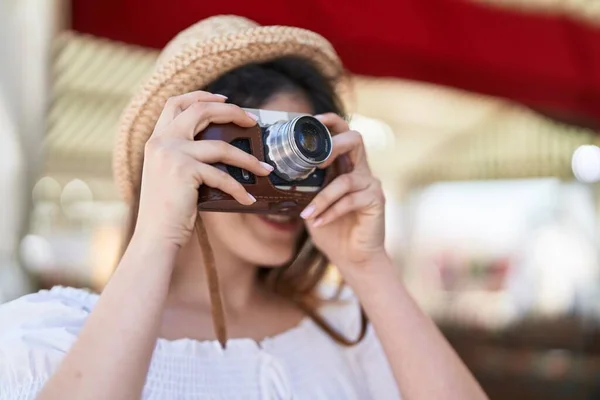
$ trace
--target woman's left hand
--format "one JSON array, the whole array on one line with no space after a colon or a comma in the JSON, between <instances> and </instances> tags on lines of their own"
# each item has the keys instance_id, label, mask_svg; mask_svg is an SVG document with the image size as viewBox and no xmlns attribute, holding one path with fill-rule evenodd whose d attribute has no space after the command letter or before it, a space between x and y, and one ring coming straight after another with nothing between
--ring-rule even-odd
<instances>
[{"instance_id":1,"label":"woman's left hand","mask_svg":"<svg viewBox=\"0 0 600 400\"><path fill-rule=\"evenodd\" d=\"M385 199L380 181L373 176L367 161L366 153L361 134L350 129L347 122L336 114L328 113L316 117L334 133L332 155L321 168L325 168L333 163L337 157L345 154L349 156L353 166L353 171L337 177L317 195L301 214L304 219L315 246L320 250L339 268L342 276L363 270L385 255L384 241L385 235Z\"/></svg>"}]
</instances>

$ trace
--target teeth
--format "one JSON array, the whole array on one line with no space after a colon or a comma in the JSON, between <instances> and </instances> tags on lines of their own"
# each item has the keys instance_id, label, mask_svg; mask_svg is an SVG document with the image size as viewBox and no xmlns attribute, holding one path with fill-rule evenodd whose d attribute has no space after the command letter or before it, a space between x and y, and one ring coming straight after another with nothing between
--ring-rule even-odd
<instances>
[{"instance_id":1,"label":"teeth","mask_svg":"<svg viewBox=\"0 0 600 400\"><path fill-rule=\"evenodd\" d=\"M266 215L265 218L275 222L289 222L293 219L289 216L279 215Z\"/></svg>"}]
</instances>

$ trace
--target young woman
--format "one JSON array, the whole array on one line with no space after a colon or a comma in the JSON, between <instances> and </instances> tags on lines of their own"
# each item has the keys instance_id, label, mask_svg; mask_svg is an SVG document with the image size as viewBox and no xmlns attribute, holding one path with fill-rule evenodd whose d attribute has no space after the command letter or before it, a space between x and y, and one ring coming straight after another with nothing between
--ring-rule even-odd
<instances>
[{"instance_id":1,"label":"young woman","mask_svg":"<svg viewBox=\"0 0 600 400\"><path fill-rule=\"evenodd\" d=\"M370 172L360 134L349 129L337 95L343 83L343 67L329 43L314 33L291 27L261 27L243 18L228 16L205 19L177 36L161 54L155 71L125 112L115 152L115 174L118 187L132 210L132 227L123 257L101 296L70 288L56 288L27 296L0 307L0 399L136 399L399 399L482 399L486 396L429 318L420 311L403 286L384 248L384 198L379 181ZM342 155L351 159L353 171L340 175L321 191L298 218L239 213L197 212L198 186L216 187L248 207L256 201L241 184L212 165L218 162L243 168L261 177L270 174L273 167L224 142L193 139L211 123L253 127L257 120L239 107L245 107L313 114L334 133L333 152L325 168ZM320 283L328 260L337 266L347 285L336 300L326 300L334 291ZM215 262L220 282L220 297L210 292L202 262ZM215 300L222 299L229 336L225 339L215 311ZM211 247L200 246L195 228L200 217Z\"/></svg>"}]
</instances>

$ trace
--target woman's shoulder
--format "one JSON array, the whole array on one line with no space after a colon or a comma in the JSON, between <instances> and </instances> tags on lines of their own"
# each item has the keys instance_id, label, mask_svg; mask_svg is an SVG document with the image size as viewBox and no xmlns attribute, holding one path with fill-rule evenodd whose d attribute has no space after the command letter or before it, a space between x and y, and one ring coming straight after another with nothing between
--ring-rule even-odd
<instances>
[{"instance_id":1,"label":"woman's shoulder","mask_svg":"<svg viewBox=\"0 0 600 400\"><path fill-rule=\"evenodd\" d=\"M349 356L348 360L358 373L358 377L366 382L369 389L369 398L384 399L399 399L400 395L389 363L377 334L372 325L368 324L364 338L356 346L344 347ZM321 313L333 327L349 339L356 339L360 333L362 322L362 315L360 302L351 287L343 286L340 291L337 285L323 285L320 290L324 299L332 298L321 307Z\"/></svg>"},{"instance_id":2,"label":"woman's shoulder","mask_svg":"<svg viewBox=\"0 0 600 400\"><path fill-rule=\"evenodd\" d=\"M92 308L97 296L85 290L66 287L56 287L30 294L0 305L0 361L0 392L7 392L7 398L28 398L39 389L52 373L75 341Z\"/></svg>"},{"instance_id":3,"label":"woman's shoulder","mask_svg":"<svg viewBox=\"0 0 600 400\"><path fill-rule=\"evenodd\" d=\"M97 295L85 290L68 287L57 286L49 290L43 290L29 294L0 305L0 344L5 341L20 336L35 334L36 331L43 331L51 329L70 331L78 330L83 324L90 312L96 300Z\"/></svg>"}]
</instances>

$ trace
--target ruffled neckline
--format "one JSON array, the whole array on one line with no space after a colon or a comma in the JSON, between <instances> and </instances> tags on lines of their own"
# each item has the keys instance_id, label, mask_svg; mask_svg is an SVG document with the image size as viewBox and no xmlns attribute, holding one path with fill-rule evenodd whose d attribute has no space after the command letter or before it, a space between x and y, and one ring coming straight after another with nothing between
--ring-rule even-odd
<instances>
[{"instance_id":1,"label":"ruffled neckline","mask_svg":"<svg viewBox=\"0 0 600 400\"><path fill-rule=\"evenodd\" d=\"M296 325L289 329L276 334L267 336L258 341L251 338L228 338L225 349L222 348L218 340L214 339L199 340L185 337L176 339L170 339L159 337L157 340L156 351L161 352L178 353L194 355L205 354L208 352L218 352L224 354L241 351L255 353L274 346L276 344L285 341L293 343L301 341L300 337L305 335L307 331L316 327L310 316L305 316ZM64 295L81 303L84 310L90 313L93 309L100 296L99 294L85 289L61 286L56 286L48 291L50 293Z\"/></svg>"},{"instance_id":2,"label":"ruffled neckline","mask_svg":"<svg viewBox=\"0 0 600 400\"><path fill-rule=\"evenodd\" d=\"M313 321L308 317L304 317L300 322L293 327L285 331L272 335L266 337L258 341L250 338L229 338L226 343L226 349L222 348L218 340L212 339L200 340L189 338L168 339L159 337L157 340L157 349L155 350L191 354L202 354L208 351L212 352L216 351L223 354L242 351L255 353L272 347L277 343L284 341L289 342L293 342L300 341L300 337L305 335L307 331L313 325Z\"/></svg>"}]
</instances>

